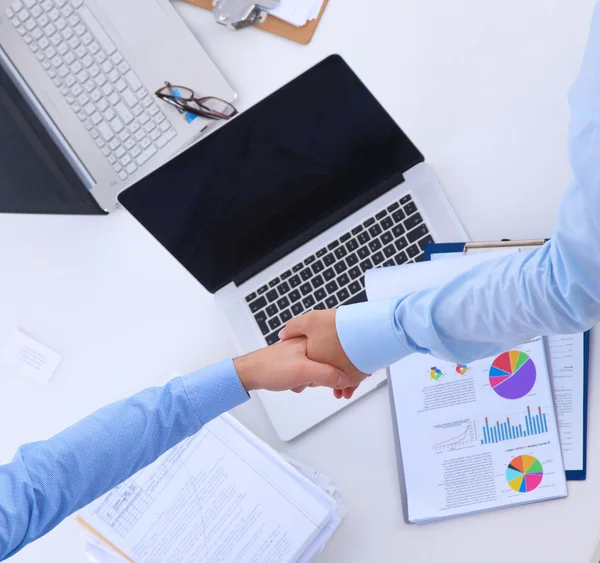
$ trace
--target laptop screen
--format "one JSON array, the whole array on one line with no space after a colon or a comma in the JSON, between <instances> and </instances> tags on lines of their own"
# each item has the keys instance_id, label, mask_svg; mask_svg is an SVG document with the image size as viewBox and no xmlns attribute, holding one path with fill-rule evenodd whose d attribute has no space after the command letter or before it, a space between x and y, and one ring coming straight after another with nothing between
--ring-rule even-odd
<instances>
[{"instance_id":1,"label":"laptop screen","mask_svg":"<svg viewBox=\"0 0 600 563\"><path fill-rule=\"evenodd\" d=\"M424 159L421 154L341 58L331 56L219 129L214 133L121 194L119 200L209 291L214 292L231 281L242 282L402 181L402 173Z\"/></svg>"}]
</instances>

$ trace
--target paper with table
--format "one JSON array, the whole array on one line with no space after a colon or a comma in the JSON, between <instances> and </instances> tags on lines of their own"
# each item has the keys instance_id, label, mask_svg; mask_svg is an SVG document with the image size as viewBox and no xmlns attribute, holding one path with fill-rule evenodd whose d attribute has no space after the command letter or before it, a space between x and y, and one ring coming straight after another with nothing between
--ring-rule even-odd
<instances>
[{"instance_id":1,"label":"paper with table","mask_svg":"<svg viewBox=\"0 0 600 563\"><path fill-rule=\"evenodd\" d=\"M467 365L452 364L421 355L413 355L392 366L388 373L396 427L406 515L409 521L419 522L529 502L562 497L567 494L559 433L548 367L553 371L565 458L580 469L584 447L583 411L574 412L582 391L583 367L576 358L583 358L583 337L551 337L546 347L541 337L511 351ZM372 271L367 277L366 287L370 300L385 299L441 284L477 264L515 250L504 250L493 253L476 253L454 260L445 255L443 260Z\"/></svg>"},{"instance_id":2,"label":"paper with table","mask_svg":"<svg viewBox=\"0 0 600 563\"><path fill-rule=\"evenodd\" d=\"M565 467L568 480L581 480L586 478L587 408L587 362L589 333L588 334L560 335L546 337L546 350L553 387L554 400ZM513 248L489 252L479 252L465 255L461 252L439 253L434 252L431 256L431 261L380 270L374 270L367 275L366 288L370 298L391 298L425 288L443 284L468 269L486 261L520 251ZM439 264L440 259L445 261L443 267Z\"/></svg>"},{"instance_id":3,"label":"paper with table","mask_svg":"<svg viewBox=\"0 0 600 563\"><path fill-rule=\"evenodd\" d=\"M168 451L156 461L81 511L79 521L101 541L100 545L109 546L122 557L137 563L195 563L199 561L249 563L257 561L289 562L307 562L322 550L340 522L343 514L338 491L321 476L317 484L307 477L305 468L292 466L228 415L223 415L206 426L199 432Z\"/></svg>"}]
</instances>

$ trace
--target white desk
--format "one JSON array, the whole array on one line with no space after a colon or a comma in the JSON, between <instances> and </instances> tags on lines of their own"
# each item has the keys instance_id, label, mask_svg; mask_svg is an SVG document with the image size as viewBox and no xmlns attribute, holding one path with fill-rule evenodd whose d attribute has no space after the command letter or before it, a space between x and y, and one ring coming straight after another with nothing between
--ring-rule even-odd
<instances>
[{"instance_id":1,"label":"white desk","mask_svg":"<svg viewBox=\"0 0 600 563\"><path fill-rule=\"evenodd\" d=\"M570 178L566 149L567 91L576 74L587 34L593 0L566 3L541 1L491 3L472 0L382 0L372 3L356 0L332 0L311 46L301 47L255 30L233 34L215 25L209 14L181 4L181 12L240 94L239 107L247 107L329 54L341 53L433 164L472 239L540 237L551 233L560 197ZM65 355L63 363L46 389L5 372L0 373L0 462L8 461L19 444L48 437L102 405L142 389L172 370L187 371L235 353L209 295L122 211L103 218L0 216L0 343L18 326ZM278 442L258 402L248 403L235 414L268 443L323 471L341 484L350 513L319 561L331 563L398 562L584 562L600 527L597 515L600 482L596 474L600 457L600 437L594 429L600 420L600 396L593 379L599 365L592 354L588 482L570 484L568 499L418 527L403 524L387 392L383 388L289 445ZM14 562L82 563L82 543L76 525L68 521L14 558ZM592 352L599 351L600 342L594 338Z\"/></svg>"}]
</instances>

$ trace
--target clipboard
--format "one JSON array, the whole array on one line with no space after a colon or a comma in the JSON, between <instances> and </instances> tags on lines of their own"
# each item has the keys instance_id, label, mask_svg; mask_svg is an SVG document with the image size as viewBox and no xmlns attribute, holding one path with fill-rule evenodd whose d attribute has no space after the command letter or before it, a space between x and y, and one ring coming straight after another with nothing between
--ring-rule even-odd
<instances>
[{"instance_id":1,"label":"clipboard","mask_svg":"<svg viewBox=\"0 0 600 563\"><path fill-rule=\"evenodd\" d=\"M307 45L311 40L316 31L329 0L324 0L321 10L317 18L308 22L303 27L297 27L284 21L272 16L268 16L265 22L255 25L254 27L303 45ZM212 0L185 0L186 2L208 10L212 11Z\"/></svg>"},{"instance_id":2,"label":"clipboard","mask_svg":"<svg viewBox=\"0 0 600 563\"><path fill-rule=\"evenodd\" d=\"M529 249L540 247L547 242L547 239L539 239L535 240L505 240L493 242L438 243L426 245L424 252L424 261L430 261L433 254L461 253L465 254L481 251L490 251L514 248ZM583 420L583 468L579 470L566 470L566 477L567 481L582 481L586 479L587 473L587 437L588 403L589 360L590 330L583 334L583 408L582 412Z\"/></svg>"}]
</instances>

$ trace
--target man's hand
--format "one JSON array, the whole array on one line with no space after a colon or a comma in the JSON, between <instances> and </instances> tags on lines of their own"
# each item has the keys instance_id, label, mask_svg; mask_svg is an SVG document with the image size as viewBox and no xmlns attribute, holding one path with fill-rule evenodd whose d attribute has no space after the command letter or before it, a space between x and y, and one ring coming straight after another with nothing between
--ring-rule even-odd
<instances>
[{"instance_id":1,"label":"man's hand","mask_svg":"<svg viewBox=\"0 0 600 563\"><path fill-rule=\"evenodd\" d=\"M336 367L347 375L349 383L344 387L338 385L333 394L338 398L343 397L347 399L351 398L357 387L368 375L358 370L351 362L344 351L339 340L335 323L336 309L331 310L313 311L288 322L286 326L278 335L283 342L293 338L305 336L308 340L307 355L312 360ZM293 391L300 392L306 387L296 387Z\"/></svg>"},{"instance_id":2,"label":"man's hand","mask_svg":"<svg viewBox=\"0 0 600 563\"><path fill-rule=\"evenodd\" d=\"M288 340L260 350L234 360L234 364L244 388L248 391L259 389L264 389L272 391L281 391L300 388L324 386L336 389L345 389L349 384L349 378L342 370L327 364L319 363L307 357L307 338L301 337Z\"/></svg>"}]
</instances>

